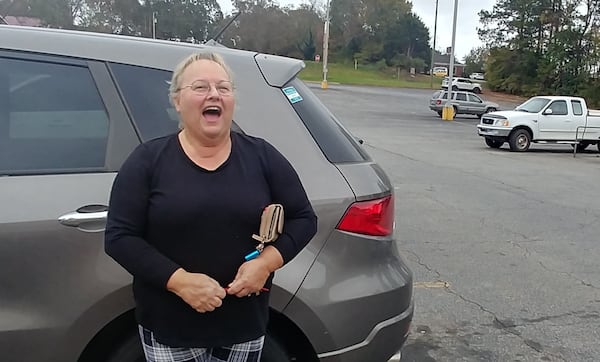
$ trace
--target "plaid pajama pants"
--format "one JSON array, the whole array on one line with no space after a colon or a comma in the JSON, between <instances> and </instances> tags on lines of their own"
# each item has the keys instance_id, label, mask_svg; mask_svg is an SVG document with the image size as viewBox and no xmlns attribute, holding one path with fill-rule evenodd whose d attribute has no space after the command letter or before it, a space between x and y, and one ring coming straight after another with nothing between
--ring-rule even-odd
<instances>
[{"instance_id":1,"label":"plaid pajama pants","mask_svg":"<svg viewBox=\"0 0 600 362\"><path fill-rule=\"evenodd\" d=\"M192 348L170 347L156 341L151 331L139 325L139 332L145 356L148 362L259 362L264 342L264 336L254 340L225 347L209 348Z\"/></svg>"}]
</instances>

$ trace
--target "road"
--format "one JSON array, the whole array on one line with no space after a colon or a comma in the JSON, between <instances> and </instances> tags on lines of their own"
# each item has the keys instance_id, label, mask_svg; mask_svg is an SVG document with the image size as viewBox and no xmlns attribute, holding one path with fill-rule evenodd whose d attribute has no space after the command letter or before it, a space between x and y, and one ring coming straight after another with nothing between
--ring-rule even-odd
<instances>
[{"instance_id":1,"label":"road","mask_svg":"<svg viewBox=\"0 0 600 362\"><path fill-rule=\"evenodd\" d=\"M565 145L535 145L526 153L510 153L506 144L499 150L490 150L476 133L477 118L470 116L445 122L426 107L432 91L330 85L327 90L311 85L315 93L354 135L364 140L364 146L375 160L385 168L395 186L396 198L396 235L399 249L413 271L415 279L415 314L410 337L402 352L402 361L600 361L600 311L600 159L596 146L574 158L571 148Z\"/></svg>"}]
</instances>

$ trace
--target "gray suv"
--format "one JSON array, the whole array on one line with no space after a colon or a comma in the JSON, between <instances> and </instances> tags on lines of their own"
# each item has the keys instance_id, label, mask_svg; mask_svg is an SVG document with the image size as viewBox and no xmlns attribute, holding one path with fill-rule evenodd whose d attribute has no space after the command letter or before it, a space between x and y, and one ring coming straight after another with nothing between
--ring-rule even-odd
<instances>
[{"instance_id":1,"label":"gray suv","mask_svg":"<svg viewBox=\"0 0 600 362\"><path fill-rule=\"evenodd\" d=\"M277 273L271 293L270 318L263 361L385 361L400 350L407 337L413 313L412 274L394 247L394 190L384 171L369 156L362 147L297 76L304 66L303 61L217 46L199 45L111 35L35 28L0 26L0 229L0 356L3 361L90 362L131 362L144 360L135 327L130 275L103 252L103 236L109 192L115 176L126 157L141 142L177 131L178 119L168 100L168 85L173 67L187 55L207 47L222 54L233 70L238 102L234 118L235 130L268 139L295 165L318 216L318 231L305 250Z\"/></svg>"},{"instance_id":2,"label":"gray suv","mask_svg":"<svg viewBox=\"0 0 600 362\"><path fill-rule=\"evenodd\" d=\"M450 103L454 109L454 114L469 114L476 115L480 117L486 113L493 112L499 109L499 104L485 100L480 96L467 91L452 91L452 99ZM429 104L429 108L435 112L441 117L443 108L448 99L448 92L440 89L432 94Z\"/></svg>"}]
</instances>

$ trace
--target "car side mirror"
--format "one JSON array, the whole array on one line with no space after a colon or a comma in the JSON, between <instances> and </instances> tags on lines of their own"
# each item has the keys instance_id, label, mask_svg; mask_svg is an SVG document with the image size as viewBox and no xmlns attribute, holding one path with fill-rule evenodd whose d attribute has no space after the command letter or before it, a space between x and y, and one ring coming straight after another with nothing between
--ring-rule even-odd
<instances>
[{"instance_id":1,"label":"car side mirror","mask_svg":"<svg viewBox=\"0 0 600 362\"><path fill-rule=\"evenodd\" d=\"M546 109L543 113L543 115L552 115L553 113L552 109L550 108Z\"/></svg>"}]
</instances>

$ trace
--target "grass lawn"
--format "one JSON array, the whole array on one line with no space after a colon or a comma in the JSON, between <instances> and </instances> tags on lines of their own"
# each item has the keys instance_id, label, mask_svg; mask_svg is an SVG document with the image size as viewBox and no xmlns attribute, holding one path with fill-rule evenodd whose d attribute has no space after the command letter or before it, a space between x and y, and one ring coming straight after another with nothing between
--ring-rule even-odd
<instances>
[{"instance_id":1,"label":"grass lawn","mask_svg":"<svg viewBox=\"0 0 600 362\"><path fill-rule=\"evenodd\" d=\"M355 70L353 65L349 64L328 63L327 81L331 83L380 86L391 87L432 89L431 80L429 75L417 74L413 76L404 71L398 73L395 69L390 69L383 71L367 66L359 66ZM299 78L305 81L310 81L321 82L323 79L323 64L305 60L306 68L299 73ZM433 77L433 89L439 89L441 84L441 78Z\"/></svg>"}]
</instances>

